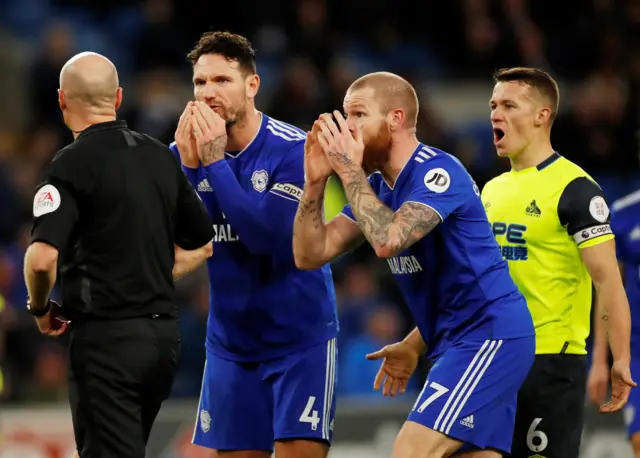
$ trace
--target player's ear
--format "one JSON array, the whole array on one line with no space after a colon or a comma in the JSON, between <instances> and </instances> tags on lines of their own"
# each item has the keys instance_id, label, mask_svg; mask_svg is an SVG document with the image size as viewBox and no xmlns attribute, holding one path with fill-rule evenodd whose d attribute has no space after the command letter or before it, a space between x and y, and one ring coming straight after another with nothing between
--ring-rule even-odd
<instances>
[{"instance_id":1,"label":"player's ear","mask_svg":"<svg viewBox=\"0 0 640 458\"><path fill-rule=\"evenodd\" d=\"M550 108L546 107L541 107L543 108L538 109L535 120L534 122L536 127L539 127L543 125L548 124L550 120L551 112Z\"/></svg>"},{"instance_id":2,"label":"player's ear","mask_svg":"<svg viewBox=\"0 0 640 458\"><path fill-rule=\"evenodd\" d=\"M255 98L258 92L260 84L260 77L256 74L251 74L246 79L246 93L249 98Z\"/></svg>"},{"instance_id":3,"label":"player's ear","mask_svg":"<svg viewBox=\"0 0 640 458\"><path fill-rule=\"evenodd\" d=\"M116 95L115 108L117 111L120 107L122 103L123 93L123 91L121 87L120 86L117 90Z\"/></svg>"},{"instance_id":4,"label":"player's ear","mask_svg":"<svg viewBox=\"0 0 640 458\"><path fill-rule=\"evenodd\" d=\"M403 123L404 122L405 114L403 109L396 109L390 111L389 116L389 124L391 131L395 131L399 130Z\"/></svg>"}]
</instances>

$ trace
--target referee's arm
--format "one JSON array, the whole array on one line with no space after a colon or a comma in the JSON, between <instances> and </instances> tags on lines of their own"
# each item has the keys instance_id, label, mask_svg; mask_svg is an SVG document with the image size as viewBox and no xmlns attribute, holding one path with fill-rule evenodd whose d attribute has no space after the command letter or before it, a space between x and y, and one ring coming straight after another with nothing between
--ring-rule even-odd
<instances>
[{"instance_id":1,"label":"referee's arm","mask_svg":"<svg viewBox=\"0 0 640 458\"><path fill-rule=\"evenodd\" d=\"M214 232L211 220L203 203L184 175L180 171L178 201L175 225L175 256L174 267L172 272L174 280L179 278L193 271L203 262L213 254L213 244Z\"/></svg>"},{"instance_id":2,"label":"referee's arm","mask_svg":"<svg viewBox=\"0 0 640 458\"><path fill-rule=\"evenodd\" d=\"M56 281L57 265L59 253L65 248L71 233L78 219L78 208L70 183L57 180L50 173L48 178L35 194L33 205L33 215L32 242L25 253L24 273L25 281L29 297L29 309L37 316L38 311L46 309L49 305L49 297ZM47 325L46 320L38 320L38 325L43 333L51 335L58 335L65 330L45 329Z\"/></svg>"},{"instance_id":3,"label":"referee's arm","mask_svg":"<svg viewBox=\"0 0 640 458\"><path fill-rule=\"evenodd\" d=\"M566 225L568 233L572 236L580 249L582 260L594 284L596 293L596 312L600 319L595 319L594 332L594 358L606 358L606 339L607 330L615 365L620 368L619 378L611 383L620 383L621 399L615 399L615 386L613 387L614 399L604 410L611 411L618 410L623 407L628 396L628 387L634 385L629 372L631 320L629 306L617 262L614 237L610 225L610 212L601 189L596 183L585 177L580 177L571 182L565 189L560 199L558 211L561 222Z\"/></svg>"}]
</instances>

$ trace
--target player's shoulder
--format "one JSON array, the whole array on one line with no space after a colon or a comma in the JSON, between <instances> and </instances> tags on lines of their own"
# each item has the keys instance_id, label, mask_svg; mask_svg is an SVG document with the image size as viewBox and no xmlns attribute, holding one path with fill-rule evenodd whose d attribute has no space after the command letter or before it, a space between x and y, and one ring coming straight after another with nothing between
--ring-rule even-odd
<instances>
[{"instance_id":1,"label":"player's shoulder","mask_svg":"<svg viewBox=\"0 0 640 458\"><path fill-rule=\"evenodd\" d=\"M427 171L437 167L445 169L449 173L462 173L466 174L467 173L466 169L459 159L447 152L438 148L424 144L420 144L412 159L414 162L414 170L419 171Z\"/></svg>"},{"instance_id":2,"label":"player's shoulder","mask_svg":"<svg viewBox=\"0 0 640 458\"><path fill-rule=\"evenodd\" d=\"M553 176L550 182L561 188L565 188L565 190L571 190L600 189L600 187L596 180L586 172L583 168L571 161L561 156L555 161L557 165L553 168Z\"/></svg>"},{"instance_id":3,"label":"player's shoulder","mask_svg":"<svg viewBox=\"0 0 640 458\"><path fill-rule=\"evenodd\" d=\"M287 151L298 145L303 145L306 137L305 131L291 124L275 119L263 113L266 132L266 138L268 146L272 149Z\"/></svg>"},{"instance_id":4,"label":"player's shoulder","mask_svg":"<svg viewBox=\"0 0 640 458\"><path fill-rule=\"evenodd\" d=\"M640 214L640 189L637 190L622 197L614 201L611 206L612 213L620 215L629 214L633 214L635 215Z\"/></svg>"},{"instance_id":5,"label":"player's shoulder","mask_svg":"<svg viewBox=\"0 0 640 458\"><path fill-rule=\"evenodd\" d=\"M413 156L412 161L414 162L412 173L414 183L417 179L424 182L430 190L432 188L426 183L436 183L432 185L438 187L438 192L442 192L442 186L436 185L439 183L446 183L446 190L451 186L457 186L461 185L466 186L474 182L468 172L460 160L451 154L440 149L426 145L421 145Z\"/></svg>"}]
</instances>

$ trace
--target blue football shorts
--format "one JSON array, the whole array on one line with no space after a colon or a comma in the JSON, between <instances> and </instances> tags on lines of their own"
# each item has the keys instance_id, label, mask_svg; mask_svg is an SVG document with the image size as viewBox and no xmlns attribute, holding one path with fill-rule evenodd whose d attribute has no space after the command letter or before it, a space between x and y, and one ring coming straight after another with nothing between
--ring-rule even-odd
<instances>
[{"instance_id":1,"label":"blue football shorts","mask_svg":"<svg viewBox=\"0 0 640 458\"><path fill-rule=\"evenodd\" d=\"M430 370L424 387L407 419L445 434L464 443L460 451L483 449L494 449L510 453L514 428L518 391L525 379L533 363L535 354L535 336L501 340L461 341L446 350L438 359Z\"/></svg>"},{"instance_id":2,"label":"blue football shorts","mask_svg":"<svg viewBox=\"0 0 640 458\"><path fill-rule=\"evenodd\" d=\"M204 372L197 419L192 443L205 447L223 451L244 450L273 450L274 441L286 439L306 439L331 443L336 402L334 397L337 379L337 353L336 338L296 353L262 363L245 363L227 360L208 352Z\"/></svg>"}]
</instances>

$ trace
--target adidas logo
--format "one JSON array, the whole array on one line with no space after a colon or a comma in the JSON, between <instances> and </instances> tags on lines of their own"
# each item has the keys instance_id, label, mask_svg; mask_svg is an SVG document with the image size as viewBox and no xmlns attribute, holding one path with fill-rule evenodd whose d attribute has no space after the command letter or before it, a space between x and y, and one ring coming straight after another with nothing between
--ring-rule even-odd
<instances>
[{"instance_id":1,"label":"adidas logo","mask_svg":"<svg viewBox=\"0 0 640 458\"><path fill-rule=\"evenodd\" d=\"M474 428L474 419L473 415L469 415L461 420L460 423L464 426L468 427L469 428Z\"/></svg>"},{"instance_id":2,"label":"adidas logo","mask_svg":"<svg viewBox=\"0 0 640 458\"><path fill-rule=\"evenodd\" d=\"M213 191L207 179L205 178L199 183L197 187L197 191L202 192L211 192Z\"/></svg>"},{"instance_id":3,"label":"adidas logo","mask_svg":"<svg viewBox=\"0 0 640 458\"><path fill-rule=\"evenodd\" d=\"M526 208L525 213L530 216L539 217L540 217L541 213L541 211L537 205L535 199L531 201L531 202Z\"/></svg>"}]
</instances>

